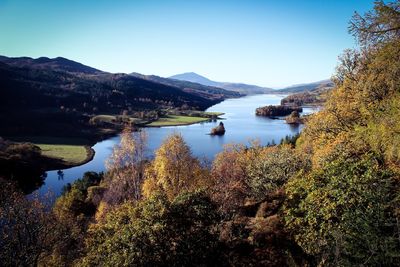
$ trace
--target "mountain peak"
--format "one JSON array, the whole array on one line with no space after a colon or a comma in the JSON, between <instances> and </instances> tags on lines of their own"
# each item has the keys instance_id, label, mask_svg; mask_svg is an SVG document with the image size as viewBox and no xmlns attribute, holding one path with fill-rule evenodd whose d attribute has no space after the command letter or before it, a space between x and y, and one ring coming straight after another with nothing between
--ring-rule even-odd
<instances>
[{"instance_id":1,"label":"mountain peak","mask_svg":"<svg viewBox=\"0 0 400 267\"><path fill-rule=\"evenodd\" d=\"M174 75L168 78L179 80L182 80L197 83L208 86L213 86L217 87L221 84L220 83L210 80L209 79L194 72L187 72L185 73Z\"/></svg>"}]
</instances>

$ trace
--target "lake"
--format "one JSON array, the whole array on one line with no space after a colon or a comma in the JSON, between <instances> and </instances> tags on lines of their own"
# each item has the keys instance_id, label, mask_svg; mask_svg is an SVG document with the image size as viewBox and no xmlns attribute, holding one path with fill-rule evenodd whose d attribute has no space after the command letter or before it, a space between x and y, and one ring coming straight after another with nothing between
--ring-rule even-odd
<instances>
[{"instance_id":1,"label":"lake","mask_svg":"<svg viewBox=\"0 0 400 267\"><path fill-rule=\"evenodd\" d=\"M148 135L148 153L150 157L168 135L175 132L180 133L191 148L194 155L212 160L216 154L222 150L224 145L230 143L238 143L249 144L250 141L256 139L263 145L274 142L279 143L281 139L288 135L298 134L303 126L295 126L286 124L284 120L271 119L264 117L255 116L255 109L260 106L280 104L280 100L286 95L276 95L266 94L264 95L256 95L233 99L226 100L207 109L207 111L222 112L226 113L222 116L226 131L225 136L214 136L208 135L211 129L219 124L220 120L213 122L207 122L184 126L180 126L157 128L144 128ZM104 162L112 151L113 146L119 142L119 136L96 143L93 147L95 154L93 160L83 165L59 171L49 171L42 187L37 192L42 195L50 190L59 195L63 186L68 183L72 183L83 175L86 171L93 171L100 172L105 170ZM308 114L315 111L311 108L303 108L303 114Z\"/></svg>"}]
</instances>

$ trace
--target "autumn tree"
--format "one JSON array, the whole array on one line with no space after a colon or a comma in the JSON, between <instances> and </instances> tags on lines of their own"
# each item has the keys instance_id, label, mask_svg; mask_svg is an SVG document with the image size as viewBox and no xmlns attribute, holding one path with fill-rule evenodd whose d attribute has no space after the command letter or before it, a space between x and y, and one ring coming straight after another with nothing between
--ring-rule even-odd
<instances>
[{"instance_id":1,"label":"autumn tree","mask_svg":"<svg viewBox=\"0 0 400 267\"><path fill-rule=\"evenodd\" d=\"M51 254L54 246L59 243L60 231L57 223L53 215L49 206L49 202L34 196L29 200L10 183L0 179L0 259L1 265L8 266L36 266L45 258Z\"/></svg>"},{"instance_id":2,"label":"autumn tree","mask_svg":"<svg viewBox=\"0 0 400 267\"><path fill-rule=\"evenodd\" d=\"M396 1L385 3L383 0L375 2L374 10L362 15L356 12L350 23L349 30L357 39L360 45L364 47L369 47L374 46L391 41L391 40L400 38L400 1Z\"/></svg>"},{"instance_id":3,"label":"autumn tree","mask_svg":"<svg viewBox=\"0 0 400 267\"><path fill-rule=\"evenodd\" d=\"M359 41L360 48L356 50L347 50L341 58L334 80L337 86L330 95L323 110L312 116L299 141L303 146L303 151L314 152L313 162L317 166L325 162L321 154L329 155L329 149L333 149L332 143L343 143L352 138L351 136L362 135L357 138L372 141L365 144L365 152L372 147L376 147L374 140L378 139L382 145L379 153L385 151L393 151L391 160L397 161L399 154L395 146L381 139L383 135L398 143L397 117L396 102L399 97L400 79L400 40L398 27L399 23L399 2L385 3L378 1L373 11L368 12L363 16L356 14L351 23L350 30Z\"/></svg>"},{"instance_id":4,"label":"autumn tree","mask_svg":"<svg viewBox=\"0 0 400 267\"><path fill-rule=\"evenodd\" d=\"M250 196L257 200L262 200L269 194L274 192L279 189L281 189L290 178L295 175L301 170L305 171L309 169L309 160L303 155L301 155L292 148L291 145L281 145L278 146L258 148L260 151L256 154L258 154L252 161L248 162L246 169L247 176L246 178L246 182L248 186Z\"/></svg>"},{"instance_id":5,"label":"autumn tree","mask_svg":"<svg viewBox=\"0 0 400 267\"><path fill-rule=\"evenodd\" d=\"M84 245L84 239L89 223L91 222L96 211L97 201L93 195L93 190L91 189L98 187L103 177L103 173L86 172L82 178L78 179L71 185L65 187L61 196L55 202L52 210L60 230L59 238L62 240L53 249L52 253L47 257L43 263L45 265L71 265L75 259L79 257Z\"/></svg>"},{"instance_id":6,"label":"autumn tree","mask_svg":"<svg viewBox=\"0 0 400 267\"><path fill-rule=\"evenodd\" d=\"M394 266L400 256L400 243L398 239L398 229L395 206L399 205L398 201L399 184L394 174L382 166L381 158L367 154L359 158L352 158L341 157L326 165L321 169L317 169L308 174L300 174L289 182L286 188L288 198L285 210L288 229L294 233L294 238L306 252L314 256L318 263L332 264L338 266L353 266L357 265L374 266Z\"/></svg>"},{"instance_id":7,"label":"autumn tree","mask_svg":"<svg viewBox=\"0 0 400 267\"><path fill-rule=\"evenodd\" d=\"M310 155L312 162L312 169L300 173L285 186L288 199L285 210L287 227L299 245L308 253L316 257L316 264L347 266L361 265L376 266L398 266L399 250L399 229L397 223L399 219L399 163L400 155L399 151L400 137L399 132L400 70L399 1L388 3L378 1L373 11L368 12L363 16L356 14L351 23L350 29L359 42L359 49L355 51L346 51L340 62L335 79L336 86L331 93L322 111L312 116L309 120L297 143L300 152Z\"/></svg>"},{"instance_id":8,"label":"autumn tree","mask_svg":"<svg viewBox=\"0 0 400 267\"><path fill-rule=\"evenodd\" d=\"M247 152L246 146L237 144L230 144L225 146L223 151L216 155L212 165L211 175L212 181L212 197L220 206L221 210L226 212L234 210L243 205L248 194L248 188L246 182L246 166L251 156Z\"/></svg>"},{"instance_id":9,"label":"autumn tree","mask_svg":"<svg viewBox=\"0 0 400 267\"><path fill-rule=\"evenodd\" d=\"M183 193L170 202L165 194L160 195L156 194L135 204L127 201L109 212L103 222L91 225L87 239L86 254L80 262L79 266L96 266L100 265L113 266L207 266L218 265L218 234L215 230L215 225L219 219L216 207L204 192L198 191L189 193Z\"/></svg>"},{"instance_id":10,"label":"autumn tree","mask_svg":"<svg viewBox=\"0 0 400 267\"><path fill-rule=\"evenodd\" d=\"M207 185L206 170L201 165L198 159L192 156L191 150L180 134L174 133L166 138L160 147L155 153L155 158L146 171L146 179L143 190L145 196L149 196L154 193L161 192L165 193L169 199L173 199L177 195L182 192L189 191L200 188Z\"/></svg>"},{"instance_id":11,"label":"autumn tree","mask_svg":"<svg viewBox=\"0 0 400 267\"><path fill-rule=\"evenodd\" d=\"M107 189L104 196L104 201L109 205L115 205L127 200L139 200L141 197L141 193L144 176L144 171L146 155L146 145L147 136L145 132L143 131L133 133L131 128L128 126L122 131L120 144L115 146L111 155L106 161L107 175L105 181Z\"/></svg>"}]
</instances>

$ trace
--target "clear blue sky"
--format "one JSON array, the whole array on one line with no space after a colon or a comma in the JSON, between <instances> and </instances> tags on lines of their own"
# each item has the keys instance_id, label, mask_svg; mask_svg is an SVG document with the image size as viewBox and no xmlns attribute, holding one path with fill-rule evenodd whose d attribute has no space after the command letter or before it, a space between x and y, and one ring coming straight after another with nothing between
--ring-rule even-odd
<instances>
[{"instance_id":1,"label":"clear blue sky","mask_svg":"<svg viewBox=\"0 0 400 267\"><path fill-rule=\"evenodd\" d=\"M193 71L218 81L243 82L265 86L278 87L330 78L337 63L337 56L346 48L351 48L355 46L354 38L347 33L348 22L355 10L362 13L372 8L373 0L318 0L254 1L250 0L236 1L213 1L201 0L197 1L139 0L123 1L81 0L32 0L28 1L14 0L0 0L0 54L8 56L53 57L62 56L109 72L139 72L145 74L154 74L166 77L178 73Z\"/></svg>"}]
</instances>

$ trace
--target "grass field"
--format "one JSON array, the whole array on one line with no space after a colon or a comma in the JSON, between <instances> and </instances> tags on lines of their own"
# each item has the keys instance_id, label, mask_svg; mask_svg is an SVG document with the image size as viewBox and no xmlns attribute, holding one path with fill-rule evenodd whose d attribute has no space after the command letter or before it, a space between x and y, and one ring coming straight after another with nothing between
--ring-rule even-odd
<instances>
[{"instance_id":1,"label":"grass field","mask_svg":"<svg viewBox=\"0 0 400 267\"><path fill-rule=\"evenodd\" d=\"M201 122L210 120L208 119L210 118L199 117L181 116L171 115L166 116L168 117L163 117L156 121L150 123L145 126L153 127L172 126L187 125Z\"/></svg>"},{"instance_id":2,"label":"grass field","mask_svg":"<svg viewBox=\"0 0 400 267\"><path fill-rule=\"evenodd\" d=\"M202 112L207 115L211 115L220 116L226 114L222 112Z\"/></svg>"},{"instance_id":3,"label":"grass field","mask_svg":"<svg viewBox=\"0 0 400 267\"><path fill-rule=\"evenodd\" d=\"M78 164L83 162L87 160L88 155L87 150L85 146L77 145L69 145L47 144L36 144L35 142L35 145L39 146L42 151L42 154L48 157L57 158L59 158L66 162L71 164L72 165Z\"/></svg>"},{"instance_id":4,"label":"grass field","mask_svg":"<svg viewBox=\"0 0 400 267\"><path fill-rule=\"evenodd\" d=\"M79 138L72 138L50 137L45 136L37 137L33 137L25 136L27 137L22 137L10 138L14 141L23 142L30 142L40 147L43 155L49 157L54 158L61 159L68 165L78 165L86 161L91 156L88 152L87 146L90 144L87 140Z\"/></svg>"}]
</instances>

